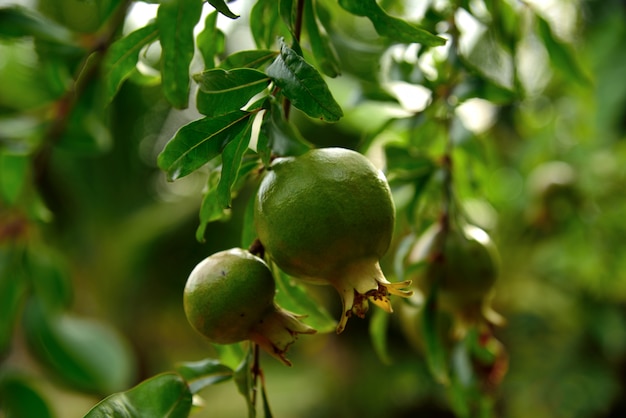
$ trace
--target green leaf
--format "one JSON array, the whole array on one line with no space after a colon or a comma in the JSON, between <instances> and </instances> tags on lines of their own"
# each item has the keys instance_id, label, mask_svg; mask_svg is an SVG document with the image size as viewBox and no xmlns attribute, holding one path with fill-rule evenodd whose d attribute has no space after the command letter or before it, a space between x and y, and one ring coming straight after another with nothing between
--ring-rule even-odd
<instances>
[{"instance_id":1,"label":"green leaf","mask_svg":"<svg viewBox=\"0 0 626 418\"><path fill-rule=\"evenodd\" d=\"M192 404L192 394L187 384L180 375L171 372L158 375L144 381L127 391L114 394L106 398L93 407L83 418L131 418L148 417L171 418L188 418Z\"/></svg>"},{"instance_id":2,"label":"green leaf","mask_svg":"<svg viewBox=\"0 0 626 418\"><path fill-rule=\"evenodd\" d=\"M403 20L389 15L381 8L375 0L339 0L340 6L349 12L358 16L363 16L368 18L373 24L375 29L379 35L390 38L393 41L403 43L419 43L425 46L439 46L445 44L445 39L434 35L429 32Z\"/></svg>"},{"instance_id":3,"label":"green leaf","mask_svg":"<svg viewBox=\"0 0 626 418\"><path fill-rule=\"evenodd\" d=\"M250 27L252 35L258 49L271 49L281 37L289 36L290 32L282 20L279 13L280 8L276 4L276 0L257 0L250 13Z\"/></svg>"},{"instance_id":4,"label":"green leaf","mask_svg":"<svg viewBox=\"0 0 626 418\"><path fill-rule=\"evenodd\" d=\"M207 189L203 197L199 214L200 222L196 232L196 238L198 242L205 242L205 233L207 225L212 222L222 219L226 216L226 212L217 199L217 186L219 179L219 172L216 170L212 170L209 176Z\"/></svg>"},{"instance_id":5,"label":"green leaf","mask_svg":"<svg viewBox=\"0 0 626 418\"><path fill-rule=\"evenodd\" d=\"M296 12L294 8L294 0L279 0L279 7L278 7L281 18L290 32L294 32L294 23L296 19Z\"/></svg>"},{"instance_id":6,"label":"green leaf","mask_svg":"<svg viewBox=\"0 0 626 418\"><path fill-rule=\"evenodd\" d=\"M248 343L235 343L233 344L213 344L214 348L218 354L219 359L221 363L234 370L238 368L246 355L247 357L247 350L244 350L244 344L247 348Z\"/></svg>"},{"instance_id":7,"label":"green leaf","mask_svg":"<svg viewBox=\"0 0 626 418\"><path fill-rule=\"evenodd\" d=\"M388 313L380 309L377 309L372 313L369 325L369 332L373 347L379 358L382 362L387 365L391 364L391 357L389 356L387 342L387 331L390 317Z\"/></svg>"},{"instance_id":8,"label":"green leaf","mask_svg":"<svg viewBox=\"0 0 626 418\"><path fill-rule=\"evenodd\" d=\"M22 252L12 248L0 248L0 318L3 318L0 322L0 357L2 357L9 348L20 309L24 297L26 293L26 285L22 263Z\"/></svg>"},{"instance_id":9,"label":"green leaf","mask_svg":"<svg viewBox=\"0 0 626 418\"><path fill-rule=\"evenodd\" d=\"M40 40L65 44L73 44L74 40L71 31L31 9L16 5L4 8L0 8L0 38L6 37L11 38L32 36Z\"/></svg>"},{"instance_id":10,"label":"green leaf","mask_svg":"<svg viewBox=\"0 0 626 418\"><path fill-rule=\"evenodd\" d=\"M331 122L338 121L343 115L343 111L333 97L324 80L317 70L308 63L292 49L283 42L281 46L280 54L268 68L266 72L281 89L283 94L288 98L294 106L313 118L319 118Z\"/></svg>"},{"instance_id":11,"label":"green leaf","mask_svg":"<svg viewBox=\"0 0 626 418\"><path fill-rule=\"evenodd\" d=\"M44 306L46 310L58 312L68 309L71 304L73 296L73 290L71 281L69 275L69 269L64 259L47 247L33 245L27 249L24 255L24 270L27 276L30 280L29 284L39 300Z\"/></svg>"},{"instance_id":12,"label":"green leaf","mask_svg":"<svg viewBox=\"0 0 626 418\"><path fill-rule=\"evenodd\" d=\"M125 80L135 71L141 49L145 46L157 39L158 35L156 24L149 24L114 42L109 49L103 64L105 74L107 103L112 100Z\"/></svg>"},{"instance_id":13,"label":"green leaf","mask_svg":"<svg viewBox=\"0 0 626 418\"><path fill-rule=\"evenodd\" d=\"M319 302L313 299L302 285L296 282L297 280L289 276L272 263L277 289L275 299L276 303L282 308L299 315L304 315L302 321L316 330L321 333L333 332L336 328L337 324L327 311L321 306Z\"/></svg>"},{"instance_id":14,"label":"green leaf","mask_svg":"<svg viewBox=\"0 0 626 418\"><path fill-rule=\"evenodd\" d=\"M126 387L132 380L134 372L134 360L127 342L113 329L98 321L79 318L65 314L61 315L45 310L39 301L31 300L26 306L24 314L24 332L29 347L42 364L68 385L82 391L98 394L110 393Z\"/></svg>"},{"instance_id":15,"label":"green leaf","mask_svg":"<svg viewBox=\"0 0 626 418\"><path fill-rule=\"evenodd\" d=\"M190 390L192 394L196 394L205 387L219 383L233 378L234 371L229 367L223 364L217 359L208 358L203 360L194 362L185 362L177 364L176 368L179 374L187 381Z\"/></svg>"},{"instance_id":16,"label":"green leaf","mask_svg":"<svg viewBox=\"0 0 626 418\"><path fill-rule=\"evenodd\" d=\"M478 74L467 75L461 83L456 85L453 91L453 95L461 102L473 98L479 98L484 99L496 104L507 104L512 102L518 98L518 95L512 90L497 84L491 80Z\"/></svg>"},{"instance_id":17,"label":"green leaf","mask_svg":"<svg viewBox=\"0 0 626 418\"><path fill-rule=\"evenodd\" d=\"M538 33L544 44L553 67L565 75L572 82L585 86L591 85L591 81L589 77L582 68L573 49L569 46L555 37L548 22L536 13L538 29Z\"/></svg>"},{"instance_id":18,"label":"green leaf","mask_svg":"<svg viewBox=\"0 0 626 418\"><path fill-rule=\"evenodd\" d=\"M422 324L425 343L426 359L427 364L433 376L438 382L446 385L450 383L447 356L447 351L442 341L438 331L437 323L438 313L436 305L437 293L437 286L433 286L433 288L429 294L423 309Z\"/></svg>"},{"instance_id":19,"label":"green leaf","mask_svg":"<svg viewBox=\"0 0 626 418\"><path fill-rule=\"evenodd\" d=\"M157 22L162 50L162 79L164 94L167 100L176 108L184 108L188 107L189 91L189 67L194 54L194 37L193 30L201 15L202 5L201 0L163 0L160 5L157 14Z\"/></svg>"},{"instance_id":20,"label":"green leaf","mask_svg":"<svg viewBox=\"0 0 626 418\"><path fill-rule=\"evenodd\" d=\"M200 88L198 94L197 107L200 112L210 117L221 115L232 112L241 108L256 94L264 90L268 85L270 81L269 77L262 72L254 69L244 68L229 70L219 68L205 71L194 76L195 81L199 84Z\"/></svg>"},{"instance_id":21,"label":"green leaf","mask_svg":"<svg viewBox=\"0 0 626 418\"><path fill-rule=\"evenodd\" d=\"M157 161L160 168L165 171L169 181L186 176L219 155L227 144L233 139L246 127L250 114L242 111L238 111L212 118L205 118L194 121L182 127L168 143L158 157Z\"/></svg>"},{"instance_id":22,"label":"green leaf","mask_svg":"<svg viewBox=\"0 0 626 418\"><path fill-rule=\"evenodd\" d=\"M27 418L31 417L44 418L50 418L54 417L52 410L49 408L45 400L35 388L29 379L15 374L5 375L0 378L0 398L3 417L12 418Z\"/></svg>"},{"instance_id":23,"label":"green leaf","mask_svg":"<svg viewBox=\"0 0 626 418\"><path fill-rule=\"evenodd\" d=\"M0 201L4 201L10 205L14 205L24 189L30 165L29 159L26 155L12 154L0 150Z\"/></svg>"},{"instance_id":24,"label":"green leaf","mask_svg":"<svg viewBox=\"0 0 626 418\"><path fill-rule=\"evenodd\" d=\"M232 19L237 19L239 16L233 13L228 7L225 1L223 0L208 0L209 3L218 11L224 15Z\"/></svg>"},{"instance_id":25,"label":"green leaf","mask_svg":"<svg viewBox=\"0 0 626 418\"><path fill-rule=\"evenodd\" d=\"M207 15L204 28L197 37L197 46L203 58L206 69L211 69L215 67L215 57L224 52L225 44L225 37L223 32L216 27L218 13L214 12Z\"/></svg>"},{"instance_id":26,"label":"green leaf","mask_svg":"<svg viewBox=\"0 0 626 418\"><path fill-rule=\"evenodd\" d=\"M257 149L265 165L268 167L272 152L281 156L294 155L301 155L313 147L302 136L295 125L286 120L283 115L282 107L274 102L266 112L263 119L260 130L260 136L264 139L258 142Z\"/></svg>"},{"instance_id":27,"label":"green leaf","mask_svg":"<svg viewBox=\"0 0 626 418\"><path fill-rule=\"evenodd\" d=\"M217 199L220 205L226 208L230 207L232 198L232 189L239 175L239 171L242 164L242 159L248 148L250 142L253 118L248 118L247 123L243 129L239 131L236 137L225 146L222 155L222 167L220 179L217 188Z\"/></svg>"},{"instance_id":28,"label":"green leaf","mask_svg":"<svg viewBox=\"0 0 626 418\"><path fill-rule=\"evenodd\" d=\"M337 76L341 73L338 55L327 34L317 17L315 7L316 3L313 0L305 2L304 18L304 22L311 45L311 49L314 57L319 67L324 74L333 78Z\"/></svg>"},{"instance_id":29,"label":"green leaf","mask_svg":"<svg viewBox=\"0 0 626 418\"><path fill-rule=\"evenodd\" d=\"M275 51L263 49L259 49L255 50L249 50L239 51L232 54L219 64L219 67L228 70L236 68L259 68L266 63L275 58L278 53Z\"/></svg>"},{"instance_id":30,"label":"green leaf","mask_svg":"<svg viewBox=\"0 0 626 418\"><path fill-rule=\"evenodd\" d=\"M240 394L245 398L248 409L248 418L254 418L256 415L256 411L254 403L252 401L253 383L251 373L251 368L253 359L252 346L251 344L247 353L236 370L234 375L234 379Z\"/></svg>"}]
</instances>

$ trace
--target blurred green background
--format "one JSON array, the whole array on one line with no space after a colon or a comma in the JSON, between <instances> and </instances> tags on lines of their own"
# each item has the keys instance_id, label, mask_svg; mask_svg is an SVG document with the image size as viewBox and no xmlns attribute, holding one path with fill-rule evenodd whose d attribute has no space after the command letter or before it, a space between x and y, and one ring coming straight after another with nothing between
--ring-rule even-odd
<instances>
[{"instance_id":1,"label":"blurred green background","mask_svg":"<svg viewBox=\"0 0 626 418\"><path fill-rule=\"evenodd\" d=\"M626 5L622 0L554 1L544 7L552 22L560 22L561 35L574 45L576 55L592 80L588 87L575 83L549 63L537 39L525 39L529 62L516 63L526 68L527 96L503 105L478 101L468 108L469 120L488 118L474 133L483 151L461 150L455 168L459 194L476 223L489 230L501 253L502 270L493 307L507 319L507 325L495 333L510 355L509 371L496 395L498 416L516 418L626 417L626 54ZM77 318L90 318L103 325L102 342L120 339L114 359L125 367L115 392L182 362L216 355L212 348L188 326L182 307L182 289L193 266L210 253L240 245L245 205L255 189L248 184L234 201L229 218L209 225L204 244L194 239L205 173L196 173L170 184L156 166L156 157L175 130L198 115L171 109L149 76L125 83L114 102L106 108L91 106L57 143L43 177L30 170L27 155L42 128L37 120L64 88L63 80L73 65L43 66L31 39L0 39L0 172L3 190L0 211L2 298L27 305L19 296L26 291L6 283L37 268L43 270L45 292ZM294 367L287 368L267 356L262 361L271 405L276 417L451 417L444 390L430 376L422 354L414 349L403 334L402 307L391 318L388 341L392 364L381 363L371 345L367 320L352 319L344 333L303 336L289 351ZM378 70L387 46L367 42L372 30L363 21L348 18L334 24L354 33L350 37L338 30L335 43L342 54L344 76L328 81L347 116L333 126L315 123L296 113L294 119L304 136L318 146L356 146L366 133L375 139L369 157L378 162L377 144L402 136L402 131L379 130L378 115L384 107L376 102L354 102L354 84ZM62 384L27 350L29 334L21 320L3 316L2 375L27 380L60 417L80 417L107 392L87 394ZM22 3L35 8L72 31L90 35L110 14L116 1L58 0ZM246 405L233 384L228 382L202 391L205 407L194 416L238 417L246 414ZM245 19L224 23L228 50L238 50L248 43ZM311 288L312 295L336 317L340 308L338 296L328 288ZM144 20L155 9L143 2L134 15ZM393 281L392 253L382 264ZM232 3L243 15L250 2ZM403 207L402 190L394 190L400 211ZM17 260L11 251L30 245ZM400 217L396 240L406 234ZM72 50L58 56L71 63ZM84 352L97 354L101 347L93 346ZM23 308L35 316L37 309Z\"/></svg>"}]
</instances>

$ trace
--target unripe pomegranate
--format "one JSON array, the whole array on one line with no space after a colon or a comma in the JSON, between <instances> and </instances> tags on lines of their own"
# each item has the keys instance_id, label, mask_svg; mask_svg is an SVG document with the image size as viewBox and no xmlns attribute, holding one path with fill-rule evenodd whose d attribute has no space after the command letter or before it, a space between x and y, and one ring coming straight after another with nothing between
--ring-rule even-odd
<instances>
[{"instance_id":1,"label":"unripe pomegranate","mask_svg":"<svg viewBox=\"0 0 626 418\"><path fill-rule=\"evenodd\" d=\"M186 315L192 327L211 342L219 344L229 344L247 340L253 341L266 351L288 365L292 364L285 357L287 349L297 338L299 333L310 334L316 331L300 322L297 316L282 309L274 303L275 289L275 281L269 268L263 260L247 251L239 248L234 248L229 250L218 252L206 258L195 267L188 278L184 291L184 307Z\"/></svg>"},{"instance_id":2,"label":"unripe pomegranate","mask_svg":"<svg viewBox=\"0 0 626 418\"><path fill-rule=\"evenodd\" d=\"M381 270L379 261L390 245L395 219L395 208L388 184L382 172L360 153L342 148L312 149L301 156L276 159L261 184L257 196L255 210L255 222L257 234L267 253L283 271L299 279L334 286L342 298L343 310L336 332L341 333L352 313L362 318L368 310L368 300L391 313L390 294L408 297L412 292L403 290L411 282L389 283Z\"/></svg>"}]
</instances>

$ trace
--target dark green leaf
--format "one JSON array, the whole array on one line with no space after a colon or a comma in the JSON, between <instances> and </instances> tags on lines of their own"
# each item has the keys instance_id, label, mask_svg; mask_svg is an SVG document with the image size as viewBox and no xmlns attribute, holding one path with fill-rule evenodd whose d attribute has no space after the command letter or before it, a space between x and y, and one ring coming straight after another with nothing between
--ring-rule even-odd
<instances>
[{"instance_id":1,"label":"dark green leaf","mask_svg":"<svg viewBox=\"0 0 626 418\"><path fill-rule=\"evenodd\" d=\"M197 46L203 58L206 69L211 69L215 67L215 57L224 52L225 44L225 37L223 32L216 27L218 13L214 12L206 16L204 28L197 37Z\"/></svg>"},{"instance_id":2,"label":"dark green leaf","mask_svg":"<svg viewBox=\"0 0 626 418\"><path fill-rule=\"evenodd\" d=\"M182 127L168 143L158 157L157 161L160 168L165 171L169 181L186 176L219 155L227 144L243 130L247 124L250 114L242 111L238 111L212 118L205 118L194 121Z\"/></svg>"},{"instance_id":3,"label":"dark green leaf","mask_svg":"<svg viewBox=\"0 0 626 418\"><path fill-rule=\"evenodd\" d=\"M463 82L454 87L453 95L461 102L462 102L471 98L479 98L484 99L496 104L506 104L511 102L518 98L518 96L514 91L499 85L487 78L477 74L475 75L468 75L463 81Z\"/></svg>"},{"instance_id":4,"label":"dark green leaf","mask_svg":"<svg viewBox=\"0 0 626 418\"><path fill-rule=\"evenodd\" d=\"M219 179L219 173L217 170L213 170L209 176L207 189L204 195L199 213L200 222L196 232L196 238L198 242L205 242L205 233L207 225L210 223L224 218L228 214L220 204L217 198L217 186Z\"/></svg>"},{"instance_id":5,"label":"dark green leaf","mask_svg":"<svg viewBox=\"0 0 626 418\"><path fill-rule=\"evenodd\" d=\"M179 363L176 368L178 372L187 382L190 390L192 394L197 393L205 387L225 381L233 377L234 371L230 368L220 362L219 360L209 358L201 361Z\"/></svg>"},{"instance_id":6,"label":"dark green leaf","mask_svg":"<svg viewBox=\"0 0 626 418\"><path fill-rule=\"evenodd\" d=\"M239 51L230 55L223 61L219 65L219 67L228 70L236 68L259 68L264 64L275 58L278 53L274 51L262 49L252 50Z\"/></svg>"},{"instance_id":7,"label":"dark green leaf","mask_svg":"<svg viewBox=\"0 0 626 418\"><path fill-rule=\"evenodd\" d=\"M437 296L437 290L435 285L427 298L426 302L423 308L422 324L425 343L426 355L426 360L429 368L434 378L440 383L445 384L449 384L449 375L447 357L447 351L444 346L440 336L437 324L438 313L436 304Z\"/></svg>"},{"instance_id":8,"label":"dark green leaf","mask_svg":"<svg viewBox=\"0 0 626 418\"><path fill-rule=\"evenodd\" d=\"M44 399L33 386L29 380L23 377L11 374L0 377L0 391L1 409L3 413L2 417L13 418L28 418L32 417L43 418L52 418L54 415Z\"/></svg>"},{"instance_id":9,"label":"dark green leaf","mask_svg":"<svg viewBox=\"0 0 626 418\"><path fill-rule=\"evenodd\" d=\"M245 68L226 70L218 68L216 69L208 70L194 76L195 81L199 84L200 88L197 104L198 110L203 114L212 117L232 112L240 109L256 94L264 90L268 85L270 81L269 77L262 72L253 69Z\"/></svg>"},{"instance_id":10,"label":"dark green leaf","mask_svg":"<svg viewBox=\"0 0 626 418\"><path fill-rule=\"evenodd\" d=\"M277 43L278 39L290 35L289 31L281 19L279 12L279 7L277 7L276 0L258 0L252 8L250 14L250 27L253 38L256 44L259 49L263 48L270 49Z\"/></svg>"},{"instance_id":11,"label":"dark green leaf","mask_svg":"<svg viewBox=\"0 0 626 418\"><path fill-rule=\"evenodd\" d=\"M321 306L319 302L313 299L303 286L294 279L273 265L274 276L276 280L276 286L277 290L275 299L278 305L284 309L299 315L304 315L300 320L321 333L325 333L335 331L337 324L327 311Z\"/></svg>"},{"instance_id":12,"label":"dark green leaf","mask_svg":"<svg viewBox=\"0 0 626 418\"><path fill-rule=\"evenodd\" d=\"M222 155L222 167L220 179L217 188L217 198L220 205L226 208L230 207L232 196L232 188L237 180L243 157L248 148L250 142L253 118L248 118L246 126L225 146Z\"/></svg>"},{"instance_id":13,"label":"dark green leaf","mask_svg":"<svg viewBox=\"0 0 626 418\"><path fill-rule=\"evenodd\" d=\"M39 301L44 305L46 310L55 311L59 312L69 308L73 297L73 293L72 284L69 275L69 268L60 256L48 248L41 246L33 246L25 253L24 268L27 276L30 280L30 284Z\"/></svg>"},{"instance_id":14,"label":"dark green leaf","mask_svg":"<svg viewBox=\"0 0 626 418\"><path fill-rule=\"evenodd\" d=\"M236 384L239 392L245 398L248 409L248 418L254 418L256 415L256 411L254 403L252 401L253 383L251 374L252 360L253 362L252 344L247 353L235 371L234 378Z\"/></svg>"},{"instance_id":15,"label":"dark green leaf","mask_svg":"<svg viewBox=\"0 0 626 418\"><path fill-rule=\"evenodd\" d=\"M260 136L262 139L257 145L257 149L265 165L268 166L272 153L282 156L293 155L300 155L307 151L312 147L302 136L295 125L286 120L283 116L282 108L275 103L272 104L265 114L261 125Z\"/></svg>"},{"instance_id":16,"label":"dark green leaf","mask_svg":"<svg viewBox=\"0 0 626 418\"><path fill-rule=\"evenodd\" d=\"M335 49L331 42L329 37L324 28L319 21L316 14L315 4L313 0L305 2L304 21L311 45L312 52L319 67L323 73L330 77L335 77L341 74L339 60Z\"/></svg>"},{"instance_id":17,"label":"dark green leaf","mask_svg":"<svg viewBox=\"0 0 626 418\"><path fill-rule=\"evenodd\" d=\"M425 46L437 46L444 45L446 41L442 38L434 35L429 32L403 20L389 15L381 8L375 0L339 0L339 5L349 12L356 15L366 17L371 21L379 35L390 38L393 41L403 43L419 43Z\"/></svg>"},{"instance_id":18,"label":"dark green leaf","mask_svg":"<svg viewBox=\"0 0 626 418\"><path fill-rule=\"evenodd\" d=\"M113 43L109 49L103 64L105 73L104 77L106 81L106 91L107 101L111 101L116 94L122 84L132 73L135 69L139 58L139 54L142 48L157 39L158 33L156 24L150 24L129 34Z\"/></svg>"},{"instance_id":19,"label":"dark green leaf","mask_svg":"<svg viewBox=\"0 0 626 418\"><path fill-rule=\"evenodd\" d=\"M192 394L187 384L181 376L175 373L164 373L146 380L129 390L111 395L97 404L83 418L131 418L148 417L171 418L188 418L192 404Z\"/></svg>"},{"instance_id":20,"label":"dark green leaf","mask_svg":"<svg viewBox=\"0 0 626 418\"><path fill-rule=\"evenodd\" d=\"M331 122L338 121L343 115L343 111L334 99L323 78L317 71L292 49L282 43L280 54L271 65L267 68L266 72L281 89L283 94L288 97L294 106L313 118L319 118Z\"/></svg>"},{"instance_id":21,"label":"dark green leaf","mask_svg":"<svg viewBox=\"0 0 626 418\"><path fill-rule=\"evenodd\" d=\"M223 0L208 0L209 3L218 11L224 15L232 19L237 19L239 16L233 13L228 7L225 1Z\"/></svg>"},{"instance_id":22,"label":"dark green leaf","mask_svg":"<svg viewBox=\"0 0 626 418\"><path fill-rule=\"evenodd\" d=\"M255 201L254 195L250 198L249 198L245 209L242 228L241 248L249 248L253 243L257 237L257 235L254 223Z\"/></svg>"},{"instance_id":23,"label":"dark green leaf","mask_svg":"<svg viewBox=\"0 0 626 418\"><path fill-rule=\"evenodd\" d=\"M5 37L21 37L32 36L40 40L65 44L72 44L74 41L72 34L68 29L41 15L32 9L16 5L4 8L0 8L0 38Z\"/></svg>"},{"instance_id":24,"label":"dark green leaf","mask_svg":"<svg viewBox=\"0 0 626 418\"><path fill-rule=\"evenodd\" d=\"M128 345L116 331L102 323L91 320L78 318L65 314L61 315L45 310L39 301L31 300L26 307L24 314L24 330L29 347L40 361L44 365L67 384L79 390L98 394L109 393L125 388L131 382L134 372L134 362Z\"/></svg>"},{"instance_id":25,"label":"dark green leaf","mask_svg":"<svg viewBox=\"0 0 626 418\"><path fill-rule=\"evenodd\" d=\"M198 0L165 0L160 4L157 14L157 22L162 50L162 80L165 97L175 108L184 108L188 107L189 91L189 68L194 52L194 37L193 30L201 15L202 2Z\"/></svg>"},{"instance_id":26,"label":"dark green leaf","mask_svg":"<svg viewBox=\"0 0 626 418\"><path fill-rule=\"evenodd\" d=\"M552 66L569 78L572 82L580 84L584 86L589 86L591 82L588 76L582 68L578 60L574 51L571 47L555 37L548 22L540 16L536 15L538 28L538 32L548 53Z\"/></svg>"},{"instance_id":27,"label":"dark green leaf","mask_svg":"<svg viewBox=\"0 0 626 418\"><path fill-rule=\"evenodd\" d=\"M296 20L296 12L294 8L294 0L279 0L279 13L283 22L284 22L289 31L294 32L294 23Z\"/></svg>"},{"instance_id":28,"label":"dark green leaf","mask_svg":"<svg viewBox=\"0 0 626 418\"><path fill-rule=\"evenodd\" d=\"M380 360L385 364L391 364L391 359L388 352L387 339L387 330L390 316L384 311L380 309L377 309L372 313L369 325L369 332L373 347Z\"/></svg>"},{"instance_id":29,"label":"dark green leaf","mask_svg":"<svg viewBox=\"0 0 626 418\"><path fill-rule=\"evenodd\" d=\"M0 248L0 318L3 318L0 322L0 357L4 354L9 347L22 302L25 295L26 285L22 263L22 252L17 250L6 248Z\"/></svg>"}]
</instances>

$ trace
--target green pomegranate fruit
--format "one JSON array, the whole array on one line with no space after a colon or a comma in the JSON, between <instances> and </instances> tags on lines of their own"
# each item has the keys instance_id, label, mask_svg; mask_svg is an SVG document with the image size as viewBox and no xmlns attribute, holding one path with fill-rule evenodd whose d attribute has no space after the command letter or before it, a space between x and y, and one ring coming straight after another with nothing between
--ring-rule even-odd
<instances>
[{"instance_id":1,"label":"green pomegranate fruit","mask_svg":"<svg viewBox=\"0 0 626 418\"><path fill-rule=\"evenodd\" d=\"M291 365L284 355L299 333L310 334L316 331L300 322L297 316L282 309L274 303L275 289L275 281L269 268L263 260L238 247L213 254L202 261L193 269L187 281L184 291L184 309L191 326L210 341L219 344L229 344L247 340L253 341L266 351L286 364Z\"/></svg>"},{"instance_id":2,"label":"green pomegranate fruit","mask_svg":"<svg viewBox=\"0 0 626 418\"><path fill-rule=\"evenodd\" d=\"M403 290L411 282L389 283L381 271L379 260L389 248L395 221L395 209L389 186L383 174L365 157L357 152L340 148L312 149L301 156L276 159L260 185L255 206L255 223L257 234L267 253L283 271L297 278L320 284L329 284L335 287L341 296L343 305L342 315L337 327L337 333L342 332L351 314L363 317L368 309L368 300L391 313L390 294L408 297L412 292Z\"/></svg>"},{"instance_id":3,"label":"green pomegranate fruit","mask_svg":"<svg viewBox=\"0 0 626 418\"><path fill-rule=\"evenodd\" d=\"M489 300L498 276L499 257L495 246L486 232L478 227L467 224L461 226L451 225L445 233L440 223L435 223L424 232L415 243L407 257L408 266L425 264L418 272L413 281L415 285L424 296L428 296L436 285L438 303L441 308L453 313L463 324L485 321L497 324L502 323L502 318L489 307Z\"/></svg>"}]
</instances>

